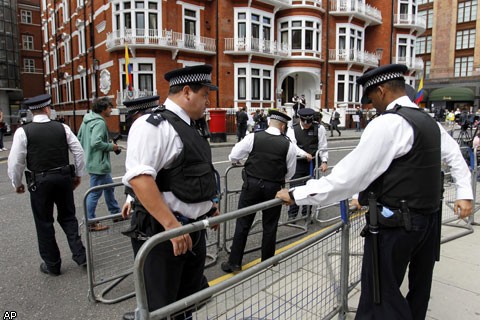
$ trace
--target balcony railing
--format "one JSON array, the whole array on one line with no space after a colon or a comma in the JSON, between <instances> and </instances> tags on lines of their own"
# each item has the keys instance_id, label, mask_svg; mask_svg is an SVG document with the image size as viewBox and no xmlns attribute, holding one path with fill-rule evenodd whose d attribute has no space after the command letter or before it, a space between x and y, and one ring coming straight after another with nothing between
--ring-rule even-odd
<instances>
[{"instance_id":1,"label":"balcony railing","mask_svg":"<svg viewBox=\"0 0 480 320\"><path fill-rule=\"evenodd\" d=\"M24 68L26 67L20 69L21 74L22 73L37 74L42 74L44 73L43 69L39 68Z\"/></svg>"},{"instance_id":2,"label":"balcony railing","mask_svg":"<svg viewBox=\"0 0 480 320\"><path fill-rule=\"evenodd\" d=\"M233 53L255 54L257 53L262 55L279 56L285 57L288 56L288 45L284 43L280 43L276 41L260 39L256 38L225 38L225 51Z\"/></svg>"},{"instance_id":3,"label":"balcony railing","mask_svg":"<svg viewBox=\"0 0 480 320\"><path fill-rule=\"evenodd\" d=\"M423 61L421 58L413 57L393 57L393 60L398 64L402 64L406 65L409 69L422 70L424 66Z\"/></svg>"},{"instance_id":4,"label":"balcony railing","mask_svg":"<svg viewBox=\"0 0 480 320\"><path fill-rule=\"evenodd\" d=\"M216 53L216 44L215 39L175 32L171 30L143 29L123 29L121 30L116 30L108 34L106 45L108 50L121 49L126 44L134 46L140 46L156 47L170 49L179 49L189 51L194 51L212 53Z\"/></svg>"},{"instance_id":5,"label":"balcony railing","mask_svg":"<svg viewBox=\"0 0 480 320\"><path fill-rule=\"evenodd\" d=\"M130 91L125 90L121 91L117 91L116 98L116 104L119 106L123 105L123 101L134 99L142 97L149 96L157 95L157 91L156 90L152 91L134 89Z\"/></svg>"},{"instance_id":6,"label":"balcony railing","mask_svg":"<svg viewBox=\"0 0 480 320\"><path fill-rule=\"evenodd\" d=\"M377 67L379 63L379 59L376 54L365 51L356 50L350 49L352 50L340 49L329 49L329 62L346 63L353 63L370 66Z\"/></svg>"},{"instance_id":7,"label":"balcony railing","mask_svg":"<svg viewBox=\"0 0 480 320\"><path fill-rule=\"evenodd\" d=\"M425 31L426 27L426 19L423 17L418 17L417 15L409 14L395 14L394 23L395 27L415 29L422 33Z\"/></svg>"},{"instance_id":8,"label":"balcony railing","mask_svg":"<svg viewBox=\"0 0 480 320\"><path fill-rule=\"evenodd\" d=\"M330 2L330 13L334 15L351 15L353 14L358 16L364 20L375 22L378 24L382 22L382 18L381 11L376 8L371 6L367 4L363 1L357 0L337 0Z\"/></svg>"},{"instance_id":9,"label":"balcony railing","mask_svg":"<svg viewBox=\"0 0 480 320\"><path fill-rule=\"evenodd\" d=\"M269 4L280 8L281 9L286 9L297 6L314 7L319 9L323 9L323 0L259 0L259 2L261 2Z\"/></svg>"}]
</instances>

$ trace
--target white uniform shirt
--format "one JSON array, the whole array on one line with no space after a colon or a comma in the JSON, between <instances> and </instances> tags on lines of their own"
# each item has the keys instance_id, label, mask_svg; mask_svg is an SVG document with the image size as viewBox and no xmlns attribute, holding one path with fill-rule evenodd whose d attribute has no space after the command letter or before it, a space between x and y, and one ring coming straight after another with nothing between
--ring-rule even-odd
<instances>
[{"instance_id":1,"label":"white uniform shirt","mask_svg":"<svg viewBox=\"0 0 480 320\"><path fill-rule=\"evenodd\" d=\"M311 204L324 204L337 202L349 198L354 194L366 189L373 181L386 171L392 161L408 153L412 149L414 134L413 129L403 117L393 114L386 114L372 120L363 132L358 146L337 164L330 175L317 180L309 180L305 186L296 187L293 193L296 203L300 205ZM471 184L471 174L460 152L458 145L439 123L441 138L441 157L451 168L451 173L454 178L457 192L457 199L473 199ZM390 103L385 109L389 110L394 108L396 104L407 107L418 108L418 106L411 102L407 96L403 96Z\"/></svg>"},{"instance_id":2,"label":"white uniform shirt","mask_svg":"<svg viewBox=\"0 0 480 320\"><path fill-rule=\"evenodd\" d=\"M229 161L238 161L247 158L250 153L253 149L254 139L255 134L248 135L234 146L229 156ZM296 169L296 157L297 155L296 144L290 143L287 155L287 172L285 177L285 181L289 181L294 174ZM279 129L274 127L269 127L264 131L272 135L280 135L281 133Z\"/></svg>"},{"instance_id":3,"label":"white uniform shirt","mask_svg":"<svg viewBox=\"0 0 480 320\"><path fill-rule=\"evenodd\" d=\"M328 160L328 147L325 127L323 125L313 124L314 125L318 125L318 148L320 157L322 162L327 162ZM287 135L294 144L297 145L297 141L295 135L295 133L293 127L290 127L287 131L286 135ZM297 154L297 156L301 157L304 156L305 151L298 147L297 151ZM304 128L300 120L299 124L303 131ZM300 150L303 152L299 152L298 150Z\"/></svg>"},{"instance_id":4,"label":"white uniform shirt","mask_svg":"<svg viewBox=\"0 0 480 320\"><path fill-rule=\"evenodd\" d=\"M24 130L21 126L15 132L10 153L8 160L8 175L12 182L13 187L16 188L22 184L22 176L26 166L27 146L27 138ZM63 124L66 135L68 147L73 156L76 169L76 175L80 177L84 175L85 167L84 152L77 138L67 125ZM42 114L33 116L33 122L43 123L51 121L47 115Z\"/></svg>"},{"instance_id":5,"label":"white uniform shirt","mask_svg":"<svg viewBox=\"0 0 480 320\"><path fill-rule=\"evenodd\" d=\"M162 121L158 126L145 122L151 114L146 114L137 119L133 124L128 135L128 145L125 164L126 168L126 172L122 179L123 183L131 188L129 181L139 175L149 175L156 179L157 173L162 169L166 169L170 168L173 162L180 154L183 148L183 144L180 137L171 124L166 120ZM209 211L212 207L212 201L206 201L195 203L186 203L180 200L171 192L162 192L164 200L170 209L174 212L178 212L191 219L195 219ZM191 120L182 108L169 99L167 99L164 104L167 110L172 111L189 125Z\"/></svg>"}]
</instances>

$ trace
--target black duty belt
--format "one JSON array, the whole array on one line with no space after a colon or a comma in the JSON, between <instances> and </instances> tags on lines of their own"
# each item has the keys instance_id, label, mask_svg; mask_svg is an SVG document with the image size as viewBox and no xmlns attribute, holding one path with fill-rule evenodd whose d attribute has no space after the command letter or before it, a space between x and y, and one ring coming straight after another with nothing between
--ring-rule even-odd
<instances>
[{"instance_id":1,"label":"black duty belt","mask_svg":"<svg viewBox=\"0 0 480 320\"><path fill-rule=\"evenodd\" d=\"M75 171L75 169L73 165L65 165L67 166L58 167L43 171L32 171L33 174L38 177L41 176L45 176L51 174L57 174L72 175Z\"/></svg>"}]
</instances>

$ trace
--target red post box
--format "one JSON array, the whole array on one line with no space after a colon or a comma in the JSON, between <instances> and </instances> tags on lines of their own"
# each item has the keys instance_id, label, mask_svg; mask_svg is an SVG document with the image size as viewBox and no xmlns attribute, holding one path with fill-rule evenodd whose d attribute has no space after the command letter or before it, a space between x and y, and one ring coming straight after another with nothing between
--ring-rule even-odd
<instances>
[{"instance_id":1,"label":"red post box","mask_svg":"<svg viewBox=\"0 0 480 320\"><path fill-rule=\"evenodd\" d=\"M226 115L227 111L222 109L209 109L210 117L209 127L211 135L210 142L226 142Z\"/></svg>"}]
</instances>

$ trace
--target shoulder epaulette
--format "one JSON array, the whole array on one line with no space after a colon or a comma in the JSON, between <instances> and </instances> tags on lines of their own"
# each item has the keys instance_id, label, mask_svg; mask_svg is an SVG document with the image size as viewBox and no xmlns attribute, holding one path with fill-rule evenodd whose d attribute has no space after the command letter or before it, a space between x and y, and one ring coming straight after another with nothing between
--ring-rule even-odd
<instances>
[{"instance_id":1,"label":"shoulder epaulette","mask_svg":"<svg viewBox=\"0 0 480 320\"><path fill-rule=\"evenodd\" d=\"M159 113L161 112L166 109L165 108L163 105L152 109L152 112L146 121L151 124L155 126L158 126L165 118Z\"/></svg>"},{"instance_id":2,"label":"shoulder epaulette","mask_svg":"<svg viewBox=\"0 0 480 320\"><path fill-rule=\"evenodd\" d=\"M154 112L156 113L151 113L149 117L148 117L146 121L151 124L155 126L157 126L164 120L165 120L160 113Z\"/></svg>"}]
</instances>

